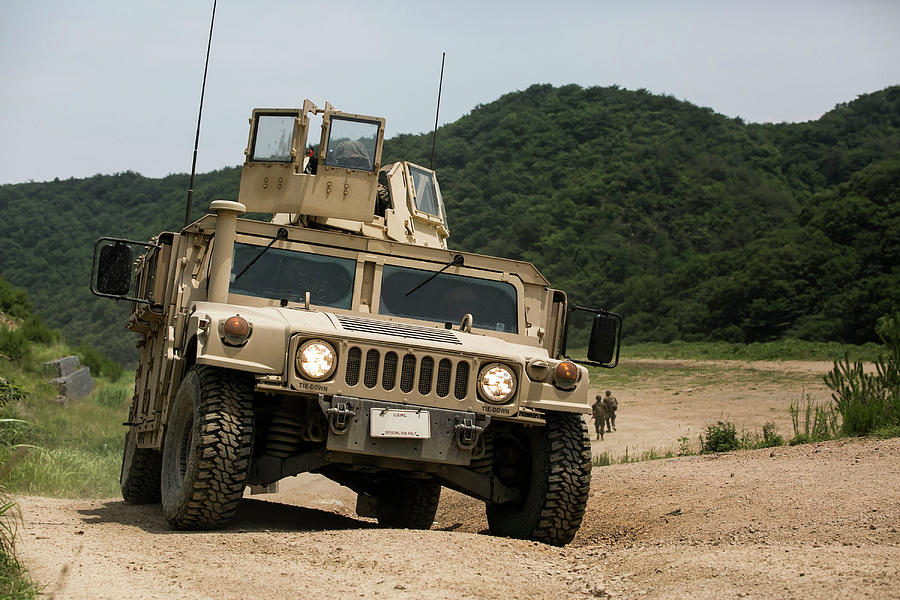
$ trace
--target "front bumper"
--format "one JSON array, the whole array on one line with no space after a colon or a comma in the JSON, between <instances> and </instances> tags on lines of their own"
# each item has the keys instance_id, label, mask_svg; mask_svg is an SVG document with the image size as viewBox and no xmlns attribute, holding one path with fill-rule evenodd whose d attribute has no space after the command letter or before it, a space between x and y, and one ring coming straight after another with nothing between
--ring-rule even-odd
<instances>
[{"instance_id":1,"label":"front bumper","mask_svg":"<svg viewBox=\"0 0 900 600\"><path fill-rule=\"evenodd\" d=\"M469 465L472 459L484 455L484 444L481 436L491 417L472 412L385 402L353 397L335 395L331 397L319 396L319 403L329 424L329 431L326 443L326 451L330 452L453 465ZM401 438L374 437L371 419L372 412L389 410L427 412L430 428L430 437Z\"/></svg>"}]
</instances>

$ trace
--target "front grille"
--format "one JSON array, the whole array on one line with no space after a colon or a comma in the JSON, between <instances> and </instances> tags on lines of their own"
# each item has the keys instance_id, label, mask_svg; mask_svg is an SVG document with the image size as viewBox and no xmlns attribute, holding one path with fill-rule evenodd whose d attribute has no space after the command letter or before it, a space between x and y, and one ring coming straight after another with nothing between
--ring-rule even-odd
<instances>
[{"instance_id":1,"label":"front grille","mask_svg":"<svg viewBox=\"0 0 900 600\"><path fill-rule=\"evenodd\" d=\"M373 390L379 386L386 391L394 390L398 386L405 395L416 392L423 398L435 394L442 399L448 397L452 388L455 399L464 400L469 392L470 364L464 359L440 358L407 353L400 357L396 351L383 352L379 349L354 346L348 350L346 361L346 373L344 379L351 388L358 386Z\"/></svg>"}]
</instances>

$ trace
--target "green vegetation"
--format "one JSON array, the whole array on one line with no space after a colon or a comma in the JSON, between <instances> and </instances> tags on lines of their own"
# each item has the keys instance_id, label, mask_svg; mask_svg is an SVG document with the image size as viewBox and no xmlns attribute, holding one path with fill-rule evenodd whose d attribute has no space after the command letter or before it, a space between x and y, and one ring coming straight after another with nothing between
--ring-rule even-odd
<instances>
[{"instance_id":1,"label":"green vegetation","mask_svg":"<svg viewBox=\"0 0 900 600\"><path fill-rule=\"evenodd\" d=\"M65 497L108 497L118 493L118 472L123 434L121 425L131 393L131 374L123 374L121 366L88 349L81 353L89 366L91 357L100 356L99 374L92 367L95 389L88 398L61 405L55 400L56 390L47 380L43 367L46 361L75 353L73 349L60 342L58 333L53 332L48 341L26 341L25 351L16 357L0 358L0 461L5 467L0 475L0 484L9 492ZM22 304L24 311L18 313L20 320L40 322L29 312L26 304ZM10 330L6 325L0 324L0 333Z\"/></svg>"},{"instance_id":2,"label":"green vegetation","mask_svg":"<svg viewBox=\"0 0 900 600\"><path fill-rule=\"evenodd\" d=\"M627 446L624 454L616 459L607 451L592 457L592 466L595 467L609 466L615 464L626 464L652 460L667 459L676 456L675 452L670 450L664 451L660 451L655 448L641 452L640 454L632 454Z\"/></svg>"},{"instance_id":3,"label":"green vegetation","mask_svg":"<svg viewBox=\"0 0 900 600\"><path fill-rule=\"evenodd\" d=\"M871 342L863 345L844 344L836 342L818 342L795 339L784 339L771 342L757 342L746 344L719 341L715 342L688 342L674 341L669 343L649 342L625 345L621 351L622 361L631 358L653 358L676 359L756 361L763 360L813 360L832 361L837 356L848 356L851 360L874 361L883 350L882 346Z\"/></svg>"},{"instance_id":4,"label":"green vegetation","mask_svg":"<svg viewBox=\"0 0 900 600\"><path fill-rule=\"evenodd\" d=\"M18 559L15 554L15 543L17 522L19 517L16 511L17 507L15 503L9 499L8 495L4 489L0 486L0 600L26 600L35 599L40 596L40 591Z\"/></svg>"},{"instance_id":5,"label":"green vegetation","mask_svg":"<svg viewBox=\"0 0 900 600\"><path fill-rule=\"evenodd\" d=\"M838 422L838 412L832 404L819 405L808 393L804 397L791 403L790 410L794 434L789 443L793 445L830 440L836 438L840 433L840 428Z\"/></svg>"},{"instance_id":6,"label":"green vegetation","mask_svg":"<svg viewBox=\"0 0 900 600\"><path fill-rule=\"evenodd\" d=\"M862 361L851 362L847 356L835 362L833 370L825 376L825 382L832 389L835 406L842 418L842 432L846 435L866 435L878 431L883 432L896 431L900 426L900 313L883 317L878 324L877 331L889 353L875 361L876 373L866 373Z\"/></svg>"},{"instance_id":7,"label":"green vegetation","mask_svg":"<svg viewBox=\"0 0 900 600\"><path fill-rule=\"evenodd\" d=\"M720 421L715 425L711 425L707 427L706 435L700 435L701 448L703 453L724 452L732 451L740 449L741 445L740 441L738 440L736 428L733 423Z\"/></svg>"},{"instance_id":8,"label":"green vegetation","mask_svg":"<svg viewBox=\"0 0 900 600\"><path fill-rule=\"evenodd\" d=\"M810 123L750 125L673 98L617 88L537 85L502 97L441 128L435 163L450 218L452 248L530 260L576 303L613 309L624 314L627 342L727 342L738 344L785 340L781 358L794 358L795 340L860 344L876 342L875 321L897 309L900 287L900 86L866 94ZM128 172L81 179L0 186L0 275L25 288L44 318L75 344L87 343L118 363L131 364L136 358L132 337L121 330L128 304L93 297L88 290L93 241L102 234L138 239L181 227L187 174L151 179ZM193 217L199 216L214 198L237 198L239 169L230 168L197 177ZM432 135L400 135L385 142L385 162L402 159L429 165ZM571 343L585 343L582 326Z\"/></svg>"}]
</instances>

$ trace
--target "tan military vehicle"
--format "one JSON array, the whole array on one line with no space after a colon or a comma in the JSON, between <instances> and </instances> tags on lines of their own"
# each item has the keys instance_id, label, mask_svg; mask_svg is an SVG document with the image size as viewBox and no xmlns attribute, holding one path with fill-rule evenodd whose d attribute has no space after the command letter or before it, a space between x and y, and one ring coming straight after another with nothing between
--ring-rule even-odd
<instances>
[{"instance_id":1,"label":"tan military vehicle","mask_svg":"<svg viewBox=\"0 0 900 600\"><path fill-rule=\"evenodd\" d=\"M127 327L142 336L121 472L121 491L127 503L160 503L166 519L174 529L212 529L229 524L247 486L263 487L303 472L320 473L358 493L357 513L391 527L430 528L443 485L484 501L492 533L561 545L570 542L581 524L590 484L591 454L584 414L590 413L588 370L575 362L611 367L617 364L621 319L612 313L572 306L530 263L448 250L449 227L434 171L406 162L382 165L384 119L318 108L307 100L301 109L254 109L237 201L214 200L211 213L177 232L163 232L147 243L104 237L96 245L91 289L97 294L133 302ZM566 331L574 309L593 313L587 362L566 359ZM320 119L321 133L316 154L306 141ZM241 218L244 213L266 214L265 220Z\"/></svg>"}]
</instances>

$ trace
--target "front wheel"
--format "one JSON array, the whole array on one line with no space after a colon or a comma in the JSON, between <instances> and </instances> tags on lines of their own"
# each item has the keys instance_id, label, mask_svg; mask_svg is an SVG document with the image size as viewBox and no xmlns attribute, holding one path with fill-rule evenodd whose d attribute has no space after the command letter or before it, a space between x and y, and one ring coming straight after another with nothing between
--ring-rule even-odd
<instances>
[{"instance_id":1,"label":"front wheel","mask_svg":"<svg viewBox=\"0 0 900 600\"><path fill-rule=\"evenodd\" d=\"M509 428L494 433L494 473L506 486L518 488L521 492L519 498L511 502L486 505L486 513L491 532L496 535L524 539L532 539L548 544L561 546L571 542L582 522L589 494L592 468L590 442L587 426L581 416L577 414L547 412L545 427Z\"/></svg>"},{"instance_id":2,"label":"front wheel","mask_svg":"<svg viewBox=\"0 0 900 600\"><path fill-rule=\"evenodd\" d=\"M245 486L252 452L253 420L251 385L244 374L202 365L196 365L188 371L179 388L169 417L162 460L161 496L163 512L171 527L178 529L211 529L225 527L234 516Z\"/></svg>"}]
</instances>

